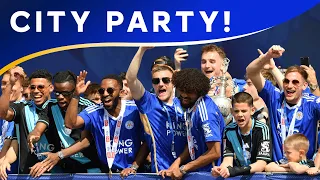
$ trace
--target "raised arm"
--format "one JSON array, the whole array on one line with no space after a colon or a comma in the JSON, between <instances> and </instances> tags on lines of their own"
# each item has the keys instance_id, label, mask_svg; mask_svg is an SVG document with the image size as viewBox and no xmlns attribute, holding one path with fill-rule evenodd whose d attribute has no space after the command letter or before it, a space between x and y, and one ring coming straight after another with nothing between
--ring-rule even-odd
<instances>
[{"instance_id":1,"label":"raised arm","mask_svg":"<svg viewBox=\"0 0 320 180\"><path fill-rule=\"evenodd\" d=\"M85 92L85 91L90 83L90 81L89 80L86 84L85 81L85 79L87 75L87 72L85 71L81 71L79 76L77 76L77 82L75 92L73 97L67 109L65 117L65 126L68 128L72 129L81 128L84 124L84 119L79 116L78 115L78 106L80 95Z\"/></svg>"},{"instance_id":2,"label":"raised arm","mask_svg":"<svg viewBox=\"0 0 320 180\"><path fill-rule=\"evenodd\" d=\"M140 47L133 58L130 64L126 74L126 78L133 97L134 99L139 100L143 95L145 91L145 89L143 85L139 80L137 77L138 73L141 63L142 58L146 50L151 48L153 47Z\"/></svg>"},{"instance_id":3,"label":"raised arm","mask_svg":"<svg viewBox=\"0 0 320 180\"><path fill-rule=\"evenodd\" d=\"M271 58L270 61L270 63L265 64L263 68L271 73L279 87L280 90L282 90L283 86L283 82L284 76L277 66L276 66L273 58ZM263 55L263 53L259 48L258 50L259 54L262 55Z\"/></svg>"},{"instance_id":4,"label":"raised arm","mask_svg":"<svg viewBox=\"0 0 320 180\"><path fill-rule=\"evenodd\" d=\"M269 64L271 66L275 66L272 58L279 58L285 50L280 46L276 45L273 45L268 51L267 53L261 55L256 59L249 64L246 69L248 77L253 83L259 92L262 90L265 84L265 78L262 76L261 71L265 65Z\"/></svg>"},{"instance_id":5,"label":"raised arm","mask_svg":"<svg viewBox=\"0 0 320 180\"><path fill-rule=\"evenodd\" d=\"M318 84L317 78L316 77L316 73L314 69L311 65L309 67L304 65L301 65L302 68L307 72L308 76L307 82L308 82L312 95L313 94L317 96L320 96L320 90Z\"/></svg>"},{"instance_id":6,"label":"raised arm","mask_svg":"<svg viewBox=\"0 0 320 180\"><path fill-rule=\"evenodd\" d=\"M10 70L10 78L8 83L6 84L2 84L3 86L5 85L5 87L2 92L2 94L0 98L0 118L8 121L12 121L14 114L13 110L10 107L9 109L10 101L10 97L12 90L12 89L16 82L22 78L23 78L21 70L19 68L15 68Z\"/></svg>"},{"instance_id":7,"label":"raised arm","mask_svg":"<svg viewBox=\"0 0 320 180\"><path fill-rule=\"evenodd\" d=\"M177 48L175 51L174 55L175 69L176 71L180 71L181 69L181 63L182 61L186 61L188 56L189 56L187 52L188 51L181 48Z\"/></svg>"}]
</instances>

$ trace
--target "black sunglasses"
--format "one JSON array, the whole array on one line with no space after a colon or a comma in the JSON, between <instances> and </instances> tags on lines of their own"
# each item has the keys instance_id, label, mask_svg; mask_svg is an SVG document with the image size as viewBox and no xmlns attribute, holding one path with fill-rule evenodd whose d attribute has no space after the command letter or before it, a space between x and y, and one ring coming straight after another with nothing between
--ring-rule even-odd
<instances>
[{"instance_id":1,"label":"black sunglasses","mask_svg":"<svg viewBox=\"0 0 320 180\"><path fill-rule=\"evenodd\" d=\"M297 80L293 80L291 81L293 85L296 86L298 86L300 82ZM283 81L284 84L289 84L290 82L290 80L289 80L285 78Z\"/></svg>"},{"instance_id":2,"label":"black sunglasses","mask_svg":"<svg viewBox=\"0 0 320 180\"><path fill-rule=\"evenodd\" d=\"M98 90L99 94L103 95L106 90L108 93L109 94L113 94L114 91L116 91L112 88L111 87L107 88L108 89L101 88Z\"/></svg>"},{"instance_id":3,"label":"black sunglasses","mask_svg":"<svg viewBox=\"0 0 320 180\"><path fill-rule=\"evenodd\" d=\"M152 78L152 84L155 84L156 85L160 83L160 81L161 79L164 84L169 84L171 82L171 78L167 77L162 77L164 78Z\"/></svg>"},{"instance_id":4,"label":"black sunglasses","mask_svg":"<svg viewBox=\"0 0 320 180\"><path fill-rule=\"evenodd\" d=\"M59 97L57 96L62 95L65 97L70 96L74 93L74 90L70 91L54 91L55 96Z\"/></svg>"},{"instance_id":5,"label":"black sunglasses","mask_svg":"<svg viewBox=\"0 0 320 180\"><path fill-rule=\"evenodd\" d=\"M44 85L37 85L39 86L34 85L30 85L30 90L33 90L38 89L39 91L43 91L44 90L46 86Z\"/></svg>"}]
</instances>

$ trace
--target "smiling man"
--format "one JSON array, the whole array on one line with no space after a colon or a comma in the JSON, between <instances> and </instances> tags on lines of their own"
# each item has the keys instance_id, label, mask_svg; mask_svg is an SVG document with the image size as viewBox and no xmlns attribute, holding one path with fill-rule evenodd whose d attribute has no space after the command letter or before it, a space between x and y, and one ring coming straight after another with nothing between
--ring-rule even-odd
<instances>
[{"instance_id":1,"label":"smiling man","mask_svg":"<svg viewBox=\"0 0 320 180\"><path fill-rule=\"evenodd\" d=\"M49 143L54 145L55 152L46 152L46 159L40 163L44 169L38 168L31 168L31 175L34 177L38 177L46 170L50 171L54 166L59 165L63 167L63 173L84 173L89 172L100 173L100 165L94 143L93 142L92 137L88 131L83 131L80 129L71 130L64 127L64 118L68 107L76 87L76 75L70 71L60 71L54 75L53 79L54 81L54 91L57 101L53 102L56 105L48 111L52 115L54 121L50 122L50 125L47 131L49 132L51 136L55 137L53 142L49 141ZM33 149L33 145L45 131L37 132L32 131L28 136L28 140L30 148ZM80 112L87 107L95 104L84 98L80 98L78 109ZM35 129L40 129L38 123Z\"/></svg>"},{"instance_id":2,"label":"smiling man","mask_svg":"<svg viewBox=\"0 0 320 180\"><path fill-rule=\"evenodd\" d=\"M269 110L270 125L271 127L273 147L273 161L282 164L286 164L287 162L284 152L283 145L286 138L294 133L301 133L308 137L311 145L307 154L307 159L312 159L315 152L316 138L316 131L317 123L320 118L320 99L312 95L302 93L308 86L306 81L308 76L306 72L299 66L292 66L287 69L283 83L283 93L262 76L261 71L264 66L272 63L272 58L280 58L285 50L281 46L274 45L269 49L267 53L261 55L247 66L247 72L248 78L250 78L257 89L260 97L264 100Z\"/></svg>"},{"instance_id":3,"label":"smiling man","mask_svg":"<svg viewBox=\"0 0 320 180\"><path fill-rule=\"evenodd\" d=\"M137 77L142 58L146 50L153 47L140 47L132 60L127 72L126 77L127 81L133 97L140 112L140 113L145 114L147 118L146 123L149 125L151 132L147 139L148 145L151 152L152 168L151 166L152 172L158 172L169 168L169 167L182 152L186 143L186 138L185 123L183 117L183 113L178 99L174 97L174 93L172 81L172 76L174 71L170 66L163 64L157 64L152 67L152 86L154 90L154 94L147 91Z\"/></svg>"},{"instance_id":4,"label":"smiling man","mask_svg":"<svg viewBox=\"0 0 320 180\"><path fill-rule=\"evenodd\" d=\"M143 138L143 127L141 123L139 112L135 104L127 100L121 100L120 95L123 88L122 80L119 76L111 74L104 77L101 82L99 92L101 96L102 103L98 105L90 106L79 113L78 112L79 95L85 92L86 89L90 82L85 83L87 72L83 70L78 77L75 93L71 100L66 113L65 121L66 127L75 129L80 128L90 131L94 138L99 159L102 165L102 172L118 173L125 169L130 170L125 173L132 173L136 172L148 154L148 150Z\"/></svg>"},{"instance_id":5,"label":"smiling man","mask_svg":"<svg viewBox=\"0 0 320 180\"><path fill-rule=\"evenodd\" d=\"M19 80L16 74L11 74L10 79L10 83L7 84L0 99L0 117L8 121L13 121L18 124L19 130L20 135L18 136L19 140L20 159L19 172L21 173L28 174L32 166L42 159L34 153L29 153L31 152L28 147L27 138L28 134L33 130L36 124L39 124L39 126L42 130L46 129L52 117L48 116L47 111L48 105L51 106L51 104L49 104L50 94L53 90L52 79L52 75L46 70L37 70L30 75L30 88L32 100L33 101L27 102L26 101L10 104L10 95L15 82ZM46 151L51 147L47 146L38 150L37 153ZM42 139L42 144L47 144L46 140ZM46 133L46 137L51 138L56 138L48 135L48 133Z\"/></svg>"},{"instance_id":6,"label":"smiling man","mask_svg":"<svg viewBox=\"0 0 320 180\"><path fill-rule=\"evenodd\" d=\"M213 44L210 44L203 46L201 52L201 70L203 74L210 79L211 88L210 89L208 93L209 96L215 96L219 94L220 92L220 81L219 77L223 76L224 60L226 58L227 58L226 54L222 48ZM226 75L228 79L227 81L226 94L227 97L231 98L231 96L238 92L243 91L242 87L245 83L245 81L240 79L232 79L231 75L227 72L226 71Z\"/></svg>"}]
</instances>

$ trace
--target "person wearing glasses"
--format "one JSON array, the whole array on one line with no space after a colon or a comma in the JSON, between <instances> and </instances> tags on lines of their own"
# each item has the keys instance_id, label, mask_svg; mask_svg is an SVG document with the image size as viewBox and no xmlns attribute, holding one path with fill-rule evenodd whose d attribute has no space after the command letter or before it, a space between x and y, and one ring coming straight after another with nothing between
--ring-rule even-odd
<instances>
[{"instance_id":1,"label":"person wearing glasses","mask_svg":"<svg viewBox=\"0 0 320 180\"><path fill-rule=\"evenodd\" d=\"M100 165L91 134L87 131L83 131L79 129L72 130L64 127L64 120L65 114L74 93L76 85L76 75L70 71L60 71L54 75L53 79L54 83L54 93L57 101L56 102L59 108L56 110L51 108L51 112L54 120L50 125L48 129L55 138L55 142L48 142L55 145L56 152L45 152L46 159L42 161L43 167L51 167L47 169L42 169L38 168L32 169L31 176L34 177L40 177L45 171L49 171L56 165L63 167L63 173L97 173L101 172ZM40 137L44 132L38 132L41 134L38 134L31 132L28 137L29 148L33 149L35 143L39 141ZM95 104L87 99L81 97L78 106L78 112L80 112L88 106L94 105ZM38 125L36 125L36 130Z\"/></svg>"},{"instance_id":2,"label":"person wearing glasses","mask_svg":"<svg viewBox=\"0 0 320 180\"><path fill-rule=\"evenodd\" d=\"M41 142L36 151L31 152L28 146L27 136L34 128L39 123L40 132L47 128L52 117L48 116L48 106L51 106L50 100L50 93L53 91L52 78L51 74L46 70L37 70L30 75L30 86L32 101L23 101L18 103L14 103L10 104L10 95L14 86L15 82L21 79L20 73L15 73L10 75L10 83L7 84L0 99L0 118L4 119L8 121L14 121L19 129L17 132L17 136L19 140L19 173L29 174L30 168L37 164L36 167L43 168L41 165L36 163L39 162L44 158L40 155L41 152L45 152L52 148L48 144L48 139L55 139L56 137L50 135L50 131L46 131L45 135L41 140ZM16 160L16 156L7 158L10 159L11 163Z\"/></svg>"},{"instance_id":3,"label":"person wearing glasses","mask_svg":"<svg viewBox=\"0 0 320 180\"><path fill-rule=\"evenodd\" d=\"M269 110L269 115L270 127L272 135L273 149L273 153L272 157L274 162L268 164L269 168L275 169L280 164L287 164L288 162L285 156L285 152L283 147L285 138L295 133L300 133L305 135L309 140L311 145L307 154L307 159L312 159L314 154L316 151L315 147L316 143L316 131L317 123L320 118L320 98L309 94L302 94L308 85L307 80L309 75L299 66L290 66L285 73L283 81L283 92L274 86L271 82L267 80L261 75L261 71L264 66L272 62L271 59L281 57L285 50L280 46L274 45L264 54L262 54L247 66L247 74L258 91L260 96L265 102ZM320 165L316 163L316 167L317 169Z\"/></svg>"},{"instance_id":4,"label":"person wearing glasses","mask_svg":"<svg viewBox=\"0 0 320 180\"><path fill-rule=\"evenodd\" d=\"M91 132L94 138L99 159L102 165L102 171L108 173L120 173L123 169L130 168L131 171L126 173L132 173L136 172L145 159L148 153L147 145L144 142L143 131L143 127L140 119L139 112L135 104L130 101L120 99L120 92L123 90L121 78L117 75L108 75L103 78L101 82L101 88L99 89L102 99L102 103L98 105L90 106L85 109L78 114L77 104L79 103L80 95L85 92L86 89L90 82L85 83L87 72L83 70L78 77L75 91L66 113L65 120L66 127L74 129L82 128Z\"/></svg>"},{"instance_id":5,"label":"person wearing glasses","mask_svg":"<svg viewBox=\"0 0 320 180\"><path fill-rule=\"evenodd\" d=\"M186 143L186 132L182 109L178 100L174 95L174 88L172 82L171 82L174 71L169 65L157 64L152 69L152 85L154 89L154 94L147 91L137 77L143 55L147 49L152 47L140 47L133 58L127 71L126 78L133 97L138 108L141 113L146 115L146 118L144 122L147 126L145 127L146 133L146 137L151 154L152 166L150 171L159 173L159 171L167 169L182 152Z\"/></svg>"}]
</instances>

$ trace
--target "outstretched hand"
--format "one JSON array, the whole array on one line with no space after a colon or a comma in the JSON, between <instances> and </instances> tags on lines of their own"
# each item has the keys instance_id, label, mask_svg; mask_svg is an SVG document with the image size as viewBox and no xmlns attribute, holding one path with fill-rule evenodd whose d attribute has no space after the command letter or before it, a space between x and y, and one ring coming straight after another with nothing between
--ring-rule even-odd
<instances>
[{"instance_id":1,"label":"outstretched hand","mask_svg":"<svg viewBox=\"0 0 320 180\"><path fill-rule=\"evenodd\" d=\"M77 76L77 82L75 91L76 95L79 95L85 92L87 88L91 82L92 81L89 81L85 83L85 80L88 72L84 70L82 72L81 70L79 76Z\"/></svg>"}]
</instances>

